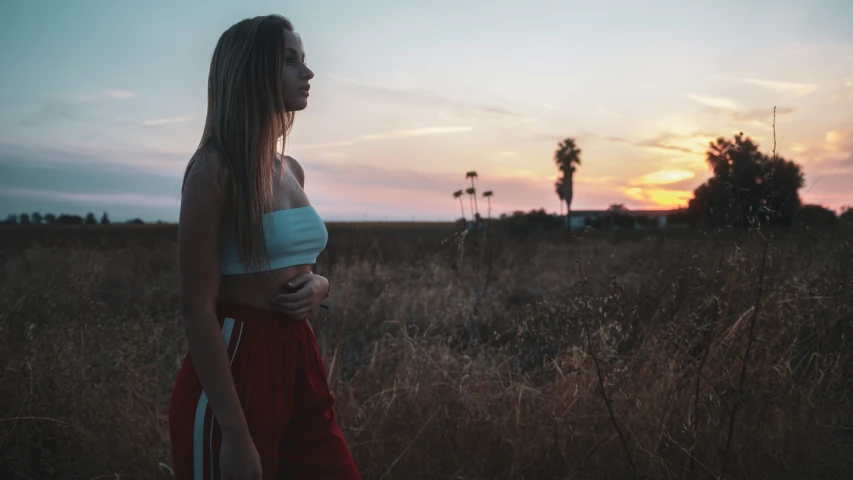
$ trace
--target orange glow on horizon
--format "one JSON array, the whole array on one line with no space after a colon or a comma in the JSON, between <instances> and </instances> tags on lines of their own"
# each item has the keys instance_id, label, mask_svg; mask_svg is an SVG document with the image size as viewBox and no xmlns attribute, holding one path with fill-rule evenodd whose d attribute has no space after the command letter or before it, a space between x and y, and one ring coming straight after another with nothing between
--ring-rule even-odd
<instances>
[{"instance_id":1,"label":"orange glow on horizon","mask_svg":"<svg viewBox=\"0 0 853 480\"><path fill-rule=\"evenodd\" d=\"M655 188L630 187L623 191L628 197L641 202L663 208L673 208L686 207L689 200L692 198L693 192L685 190L674 190Z\"/></svg>"},{"instance_id":2,"label":"orange glow on horizon","mask_svg":"<svg viewBox=\"0 0 853 480\"><path fill-rule=\"evenodd\" d=\"M636 178L629 183L632 185L638 186L647 185L662 185L674 183L684 180L690 179L695 177L695 173L685 170L661 170Z\"/></svg>"}]
</instances>

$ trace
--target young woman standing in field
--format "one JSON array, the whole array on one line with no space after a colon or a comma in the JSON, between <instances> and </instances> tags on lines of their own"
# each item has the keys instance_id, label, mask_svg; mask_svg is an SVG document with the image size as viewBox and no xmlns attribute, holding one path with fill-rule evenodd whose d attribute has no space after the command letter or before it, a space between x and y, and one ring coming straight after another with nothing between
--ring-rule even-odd
<instances>
[{"instance_id":1,"label":"young woman standing in field","mask_svg":"<svg viewBox=\"0 0 853 480\"><path fill-rule=\"evenodd\" d=\"M311 328L306 319L328 294L329 281L309 270L328 240L325 225L304 194L304 172L295 159L277 155L277 141L284 143L293 123L295 112L306 108L312 73L305 64L301 41L286 18L274 15L241 20L222 34L213 54L208 78L208 108L202 140L185 171L179 226L179 246L181 303L189 349L170 398L169 419L177 480L240 479L359 479L358 473L335 418L334 401L326 382L326 372Z\"/></svg>"}]
</instances>

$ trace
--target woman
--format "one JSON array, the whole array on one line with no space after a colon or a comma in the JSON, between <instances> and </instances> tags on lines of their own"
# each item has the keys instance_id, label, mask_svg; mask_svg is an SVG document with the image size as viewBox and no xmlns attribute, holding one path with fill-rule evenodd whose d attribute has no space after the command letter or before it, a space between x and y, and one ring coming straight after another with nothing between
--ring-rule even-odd
<instances>
[{"instance_id":1,"label":"woman","mask_svg":"<svg viewBox=\"0 0 853 480\"><path fill-rule=\"evenodd\" d=\"M329 282L309 269L327 243L327 229L304 193L304 171L294 159L277 155L278 140L284 145L296 112L306 107L312 73L305 64L301 41L286 18L273 15L242 20L223 33L213 53L208 80L208 109L202 139L185 172L179 226L181 308L190 350L184 361L170 400L169 417L176 479L359 479L352 457L335 420L334 401L326 382L326 372L311 328L306 319L328 294Z\"/></svg>"}]
</instances>

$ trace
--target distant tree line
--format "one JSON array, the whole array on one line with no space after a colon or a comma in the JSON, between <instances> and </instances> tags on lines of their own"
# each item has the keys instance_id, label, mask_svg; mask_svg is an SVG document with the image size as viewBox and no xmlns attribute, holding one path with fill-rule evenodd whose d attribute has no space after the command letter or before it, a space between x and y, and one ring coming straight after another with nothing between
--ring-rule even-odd
<instances>
[{"instance_id":1,"label":"distant tree line","mask_svg":"<svg viewBox=\"0 0 853 480\"><path fill-rule=\"evenodd\" d=\"M47 213L43 215L37 211L33 213L9 214L5 221L0 221L0 224L7 225L103 225L107 225L111 223L107 213L104 211L99 221L91 211L84 217L79 215L65 214L56 215L52 213ZM141 219L137 218L124 222L130 224L145 224Z\"/></svg>"},{"instance_id":2,"label":"distant tree line","mask_svg":"<svg viewBox=\"0 0 853 480\"><path fill-rule=\"evenodd\" d=\"M666 225L679 225L742 228L758 225L787 228L798 224L813 227L830 227L839 222L853 222L853 207L847 207L839 213L820 205L804 205L799 193L804 185L804 175L800 165L777 155L775 150L769 155L761 152L756 142L740 133L729 139L720 137L709 144L705 160L714 175L693 191L693 197L685 208L679 209L667 216ZM559 144L553 159L561 173L555 184L556 192L561 201L566 203L567 211L571 214L572 186L574 173L581 162L581 151L574 139L566 138ZM587 224L596 228L655 228L655 220L623 213L624 206L611 206L607 218L594 220L595 225ZM516 212L512 215L513 221L520 224L540 223L544 228L550 228L553 222L544 219L542 211L532 211L527 214ZM566 227L570 223L566 215Z\"/></svg>"}]
</instances>

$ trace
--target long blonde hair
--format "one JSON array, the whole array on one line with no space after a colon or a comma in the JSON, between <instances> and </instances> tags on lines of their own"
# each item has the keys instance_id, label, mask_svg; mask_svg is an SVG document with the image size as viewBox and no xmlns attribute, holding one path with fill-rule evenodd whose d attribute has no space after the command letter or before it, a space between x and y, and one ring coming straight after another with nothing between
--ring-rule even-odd
<instances>
[{"instance_id":1,"label":"long blonde hair","mask_svg":"<svg viewBox=\"0 0 853 480\"><path fill-rule=\"evenodd\" d=\"M286 111L282 77L287 49L285 31L293 32L293 24L278 14L245 19L233 25L221 35L213 53L208 78L208 106L204 130L197 152L211 149L221 157L228 171L227 200L224 215L225 234L235 239L240 258L247 267L257 267L267 258L263 232L263 214L273 209L273 173L276 160L277 142L280 135L286 138L293 125L295 113ZM184 175L184 186L195 159L190 160Z\"/></svg>"}]
</instances>

